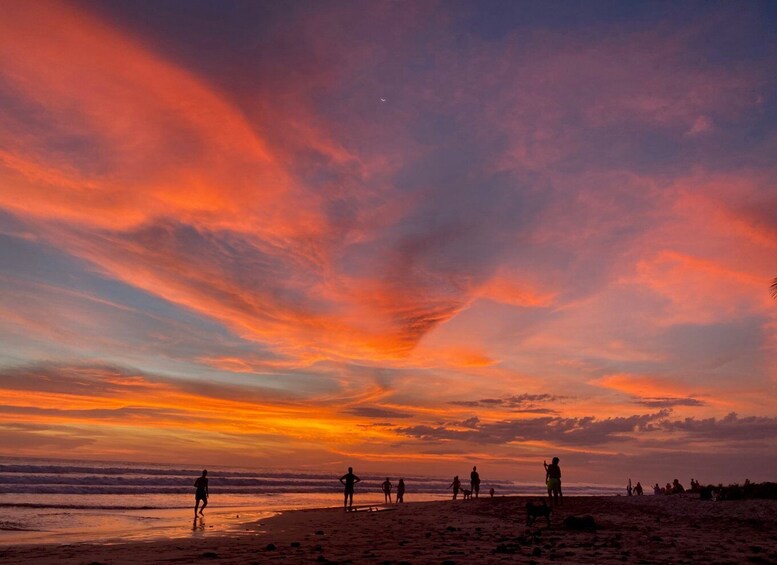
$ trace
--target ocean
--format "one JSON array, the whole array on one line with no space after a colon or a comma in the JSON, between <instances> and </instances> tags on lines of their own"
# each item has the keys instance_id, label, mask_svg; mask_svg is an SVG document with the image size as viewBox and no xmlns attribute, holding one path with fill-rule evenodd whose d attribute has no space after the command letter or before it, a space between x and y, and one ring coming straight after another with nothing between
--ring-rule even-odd
<instances>
[{"instance_id":1,"label":"ocean","mask_svg":"<svg viewBox=\"0 0 777 565\"><path fill-rule=\"evenodd\" d=\"M123 541L212 535L216 533L250 531L243 525L264 519L284 510L308 508L338 507L342 505L342 489L335 475L298 472L261 471L226 467L208 469L210 500L203 519L193 519L194 481L201 473L201 469L182 465L169 465L0 458L0 544L97 542L114 543ZM406 502L448 499L451 495L448 487L452 478L405 475ZM497 496L510 495L544 496L545 490L541 483L530 484L484 478L481 488L481 497L493 487ZM357 485L354 506L379 506L384 503L380 486L386 475L357 473L363 481ZM588 485L564 483L564 495L610 495L622 493L623 488L609 485ZM391 477L395 485L398 477Z\"/></svg>"}]
</instances>

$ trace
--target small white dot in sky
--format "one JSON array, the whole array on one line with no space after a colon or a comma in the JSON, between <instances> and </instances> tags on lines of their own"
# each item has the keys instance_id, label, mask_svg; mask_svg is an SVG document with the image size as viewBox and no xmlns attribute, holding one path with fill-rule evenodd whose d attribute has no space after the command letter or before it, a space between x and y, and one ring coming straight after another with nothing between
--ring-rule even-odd
<instances>
[{"instance_id":1,"label":"small white dot in sky","mask_svg":"<svg viewBox=\"0 0 777 565\"><path fill-rule=\"evenodd\" d=\"M385 98L384 98L380 98L381 102L384 102L385 104L386 100Z\"/></svg>"}]
</instances>

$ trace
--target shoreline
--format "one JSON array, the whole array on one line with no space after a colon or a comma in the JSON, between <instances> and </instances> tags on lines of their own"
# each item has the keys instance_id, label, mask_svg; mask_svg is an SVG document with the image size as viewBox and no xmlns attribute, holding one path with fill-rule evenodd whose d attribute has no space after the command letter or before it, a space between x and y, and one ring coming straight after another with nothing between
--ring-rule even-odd
<instances>
[{"instance_id":1,"label":"shoreline","mask_svg":"<svg viewBox=\"0 0 777 565\"><path fill-rule=\"evenodd\" d=\"M671 497L650 496L570 497L554 512L549 527L543 517L527 528L525 502L540 500L536 497L501 497L472 500L415 502L392 506L390 510L345 512L340 508L290 510L256 522L243 524L243 530L208 536L110 544L18 545L0 548L0 563L157 563L206 561L220 563L310 562L331 563L389 562L394 563L490 563L513 562L517 559L539 563L564 562L589 563L712 563L735 562L777 563L777 500L700 501L697 497L680 495ZM597 524L597 530L577 530L563 525L566 517L591 515Z\"/></svg>"}]
</instances>

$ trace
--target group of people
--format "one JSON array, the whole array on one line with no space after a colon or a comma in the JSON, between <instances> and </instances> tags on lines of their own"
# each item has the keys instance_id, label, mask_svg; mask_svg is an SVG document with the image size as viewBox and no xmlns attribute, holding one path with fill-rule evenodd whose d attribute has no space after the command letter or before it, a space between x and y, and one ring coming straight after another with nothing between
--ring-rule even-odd
<instances>
[{"instance_id":1,"label":"group of people","mask_svg":"<svg viewBox=\"0 0 777 565\"><path fill-rule=\"evenodd\" d=\"M666 495L679 494L685 492L685 489L678 479L675 478L672 483L666 483L665 487L661 487L657 482L653 488L655 495ZM692 485L694 491L695 487L699 484L692 478Z\"/></svg>"},{"instance_id":2,"label":"group of people","mask_svg":"<svg viewBox=\"0 0 777 565\"><path fill-rule=\"evenodd\" d=\"M462 492L465 499L474 496L479 499L479 495L481 480L476 466L473 466L472 472L470 474L470 489L463 488L458 475L454 477L452 482L448 488L453 488L453 500L457 500L459 492ZM489 492L492 498L494 495L494 490L492 487Z\"/></svg>"},{"instance_id":3,"label":"group of people","mask_svg":"<svg viewBox=\"0 0 777 565\"><path fill-rule=\"evenodd\" d=\"M562 504L563 499L561 484L561 471L558 457L553 457L550 465L544 460L545 478L550 506ZM449 486L453 491L453 500L457 499L461 492L465 499L472 496L479 498L481 480L476 466L473 466L470 476L470 489L463 488L462 483L458 475L454 477L452 482ZM207 470L203 470L201 476L194 481L195 493L195 501L194 514L202 516L209 498ZM348 472L339 479L344 488L344 510L352 510L355 485L362 480L353 473L353 469L349 467ZM685 489L678 479L674 479L672 483L668 483L662 488L657 482L653 488L655 495L667 495L683 493ZM394 486L388 476L381 486L385 503L392 504L392 494ZM627 488L627 496L642 496L645 491L639 480L634 487L629 477ZM399 478L396 490L396 504L404 503L405 485L404 478ZM700 483L692 478L691 483L691 492L699 492L702 488ZM489 492L491 497L496 493L492 487Z\"/></svg>"},{"instance_id":4,"label":"group of people","mask_svg":"<svg viewBox=\"0 0 777 565\"><path fill-rule=\"evenodd\" d=\"M473 495L478 499L479 496L481 480L476 466L474 466L470 475L470 489L463 488L461 481L458 476L454 477L452 482L448 488L453 488L453 500L457 499L460 492L467 498ZM356 484L362 480L353 473L353 468L349 467L347 473L338 479L344 487L344 501L343 506L346 511L352 510L353 506L353 497ZM384 495L384 502L389 504L393 503L392 499L393 485L389 477L386 478L381 485L381 489ZM404 503L404 495L406 489L404 479L400 478L397 485L396 496L396 504ZM490 496L493 497L495 493L494 489L490 488Z\"/></svg>"},{"instance_id":5,"label":"group of people","mask_svg":"<svg viewBox=\"0 0 777 565\"><path fill-rule=\"evenodd\" d=\"M356 483L362 480L353 473L352 467L348 467L348 472L339 479L344 488L344 510L348 511L353 509L353 497ZM384 501L389 504L393 502L392 497L393 485L387 476L386 480L382 483L381 487L384 494ZM404 479L400 478L397 485L396 498L396 504L404 503L405 486Z\"/></svg>"},{"instance_id":6,"label":"group of people","mask_svg":"<svg viewBox=\"0 0 777 565\"><path fill-rule=\"evenodd\" d=\"M384 495L384 502L391 504L393 499L391 497L393 486L388 476L385 481L381 484ZM397 486L396 499L397 504L404 502L405 484L403 478L400 478Z\"/></svg>"},{"instance_id":7,"label":"group of people","mask_svg":"<svg viewBox=\"0 0 777 565\"><path fill-rule=\"evenodd\" d=\"M561 473L558 457L554 457L550 466L545 460L544 465L546 475L545 479L551 504L560 504L562 500L561 481ZM459 476L455 476L448 488L453 488L453 500L457 499L460 492L467 498L474 497L479 498L481 480L476 466L473 466L470 476L470 489L463 488ZM195 493L195 502L194 513L202 515L207 504L209 495L208 486L207 470L203 470L202 475L194 481ZM338 479L344 488L344 510L348 511L353 509L353 497L356 484L362 480L353 473L353 468L349 467L348 472ZM385 503L392 503L392 497L393 485L388 476L381 486ZM400 478L397 485L396 500L397 504L404 502L405 486L404 478ZM492 498L495 493L494 488L490 488L489 494ZM629 490L631 493L631 483L629 479ZM639 482L637 486L641 489Z\"/></svg>"},{"instance_id":8,"label":"group of people","mask_svg":"<svg viewBox=\"0 0 777 565\"><path fill-rule=\"evenodd\" d=\"M637 496L641 496L644 494L644 490L641 484L641 482L637 482L636 486L632 487L632 482L629 477L627 488L627 495L630 496L634 495Z\"/></svg>"},{"instance_id":9,"label":"group of people","mask_svg":"<svg viewBox=\"0 0 777 565\"><path fill-rule=\"evenodd\" d=\"M657 483L652 487L655 495L669 495L682 493L686 491L684 487L679 481L678 479L674 479L672 483L668 483L663 487ZM639 480L632 488L632 482L629 477L627 488L627 496L643 496L644 490ZM692 478L691 481L691 489L694 493L701 489L701 485Z\"/></svg>"}]
</instances>

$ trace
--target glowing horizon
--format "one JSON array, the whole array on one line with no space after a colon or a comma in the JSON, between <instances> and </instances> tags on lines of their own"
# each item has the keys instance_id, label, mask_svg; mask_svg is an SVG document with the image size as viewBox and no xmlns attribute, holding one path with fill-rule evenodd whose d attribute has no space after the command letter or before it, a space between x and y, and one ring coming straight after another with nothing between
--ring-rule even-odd
<instances>
[{"instance_id":1,"label":"glowing horizon","mask_svg":"<svg viewBox=\"0 0 777 565\"><path fill-rule=\"evenodd\" d=\"M0 1L0 455L170 462L339 470L350 465L371 471L461 474L474 463L491 477L532 480L543 459L558 455L571 482L621 483L627 475L646 484L693 476L708 481L772 480L777 461L777 305L768 292L777 271L777 77L777 26L770 6L529 4L513 3L200 3L26 2Z\"/></svg>"}]
</instances>

